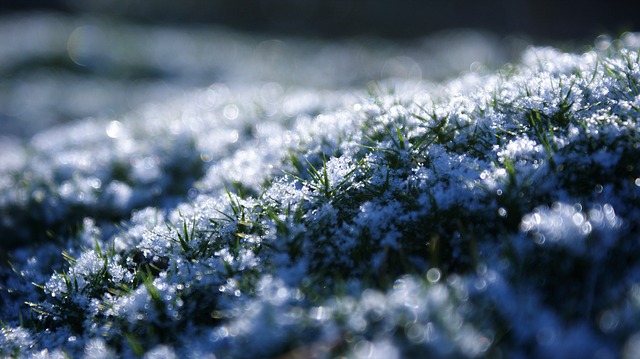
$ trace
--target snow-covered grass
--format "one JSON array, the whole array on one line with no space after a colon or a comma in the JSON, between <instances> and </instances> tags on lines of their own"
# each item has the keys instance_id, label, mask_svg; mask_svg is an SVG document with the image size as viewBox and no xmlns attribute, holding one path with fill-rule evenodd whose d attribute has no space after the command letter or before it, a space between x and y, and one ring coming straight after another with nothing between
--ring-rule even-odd
<instances>
[{"instance_id":1,"label":"snow-covered grass","mask_svg":"<svg viewBox=\"0 0 640 359\"><path fill-rule=\"evenodd\" d=\"M317 90L266 85L215 84L168 102L146 106L123 117L82 120L44 131L28 142L2 140L0 155L0 198L2 245L6 249L0 271L0 355L22 357L180 357L257 358L349 357L360 358L439 357L632 358L640 356L640 169L640 35L626 34L620 39L577 55L550 48L529 48L518 63L492 72L471 72L441 84L394 79L357 90Z\"/></svg>"},{"instance_id":2,"label":"snow-covered grass","mask_svg":"<svg viewBox=\"0 0 640 359\"><path fill-rule=\"evenodd\" d=\"M83 117L116 117L149 102L156 103L179 97L194 87L205 87L214 82L229 84L242 83L286 88L296 86L320 90L362 86L368 82L391 77L418 79L444 79L468 69L470 65L494 67L508 61L510 52L517 53L517 42L506 44L495 36L468 30L454 30L430 35L418 40L388 41L365 37L330 41L289 36L272 37L267 34L247 34L227 29L201 25L149 25L135 24L94 16L64 16L59 13L0 15L0 133L28 137L53 125Z\"/></svg>"}]
</instances>

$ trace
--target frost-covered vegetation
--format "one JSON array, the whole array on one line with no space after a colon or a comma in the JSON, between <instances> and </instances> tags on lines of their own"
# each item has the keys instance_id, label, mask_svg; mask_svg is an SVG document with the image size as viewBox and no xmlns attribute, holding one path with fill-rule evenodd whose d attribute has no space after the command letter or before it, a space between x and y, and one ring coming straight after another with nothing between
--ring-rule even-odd
<instances>
[{"instance_id":1,"label":"frost-covered vegetation","mask_svg":"<svg viewBox=\"0 0 640 359\"><path fill-rule=\"evenodd\" d=\"M368 82L390 77L441 80L466 69L474 62L490 67L502 65L520 47L516 43L505 46L496 36L470 31L453 31L440 33L412 41L384 41L373 38L360 38L326 41L282 36L277 38L262 34L251 35L216 27L198 26L143 25L90 16L67 16L47 13L41 14L4 16L0 14L0 131L26 137L59 123L82 117L116 116L150 102L156 103L181 96L190 89L206 87L213 83L249 83L254 85L274 82L284 88L295 86L319 90L361 86Z\"/></svg>"},{"instance_id":2,"label":"frost-covered vegetation","mask_svg":"<svg viewBox=\"0 0 640 359\"><path fill-rule=\"evenodd\" d=\"M577 55L550 48L529 48L516 65L507 65L494 72L472 72L441 84L394 79L359 90L318 90L264 85L213 85L164 103L146 106L123 117L81 120L40 132L29 141L3 140L0 155L0 203L3 256L0 271L0 355L22 357L217 357L222 358L303 357L582 358L634 358L640 355L640 97L640 35L626 34L620 39Z\"/></svg>"}]
</instances>

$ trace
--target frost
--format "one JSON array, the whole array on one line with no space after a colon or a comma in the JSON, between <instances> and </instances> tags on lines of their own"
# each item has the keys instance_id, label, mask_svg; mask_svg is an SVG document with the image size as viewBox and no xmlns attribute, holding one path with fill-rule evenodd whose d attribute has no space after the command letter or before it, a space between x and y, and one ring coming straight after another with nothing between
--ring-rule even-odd
<instances>
[{"instance_id":1,"label":"frost","mask_svg":"<svg viewBox=\"0 0 640 359\"><path fill-rule=\"evenodd\" d=\"M161 345L154 348L146 353L145 354L143 358L146 359L174 359L179 358L171 348L167 346Z\"/></svg>"},{"instance_id":2,"label":"frost","mask_svg":"<svg viewBox=\"0 0 640 359\"><path fill-rule=\"evenodd\" d=\"M593 50L577 55L550 48L528 48L518 62L494 71L474 71L435 85L423 80L426 71L414 57L395 54L382 62L390 78L369 86L369 90L289 86L282 78L261 83L222 82L140 107L126 115L89 118L40 131L30 140L0 138L0 200L2 244L0 255L0 355L24 357L278 357L532 357L537 358L582 356L633 357L639 348L640 292L640 246L636 239L640 221L640 162L637 155L640 75L637 35L628 34L616 42L598 42ZM247 48L231 40L219 46L247 55L255 53L284 61L285 43L266 39ZM187 65L158 44L145 42L145 49L168 59L157 66L177 69ZM260 66L296 72L296 67L265 59ZM351 49L338 47L323 49L349 59ZM190 37L170 31L179 46ZM223 73L237 73L233 60Z\"/></svg>"},{"instance_id":3,"label":"frost","mask_svg":"<svg viewBox=\"0 0 640 359\"><path fill-rule=\"evenodd\" d=\"M26 355L27 352L35 346L35 340L31 337L31 333L27 330L23 328L12 328L3 326L0 332L0 354L8 356L13 356Z\"/></svg>"},{"instance_id":4,"label":"frost","mask_svg":"<svg viewBox=\"0 0 640 359\"><path fill-rule=\"evenodd\" d=\"M582 205L578 204L571 205L564 203L555 203L550 207L540 207L535 209L533 213L524 216L520 225L522 230L532 235L534 241L538 244L543 245L547 242L551 245L557 244L564 247L577 254L583 254L589 247L587 240L594 230L598 232L607 232L620 228L621 222L610 204L597 205L586 213L582 211ZM614 243L605 243L610 246Z\"/></svg>"},{"instance_id":5,"label":"frost","mask_svg":"<svg viewBox=\"0 0 640 359\"><path fill-rule=\"evenodd\" d=\"M84 352L83 358L88 359L105 359L113 357L115 354L106 344L104 340L100 338L95 338L88 341L85 347Z\"/></svg>"}]
</instances>

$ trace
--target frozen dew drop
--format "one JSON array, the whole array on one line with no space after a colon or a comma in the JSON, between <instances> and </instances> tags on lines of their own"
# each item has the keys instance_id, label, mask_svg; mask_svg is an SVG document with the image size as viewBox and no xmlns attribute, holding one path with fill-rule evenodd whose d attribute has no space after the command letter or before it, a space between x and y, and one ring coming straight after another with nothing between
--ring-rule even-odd
<instances>
[{"instance_id":1,"label":"frozen dew drop","mask_svg":"<svg viewBox=\"0 0 640 359\"><path fill-rule=\"evenodd\" d=\"M101 48L105 43L105 37L101 29L95 26L88 25L77 27L70 35L67 42L67 54L72 61L78 65L83 66L90 66L99 59Z\"/></svg>"},{"instance_id":2,"label":"frozen dew drop","mask_svg":"<svg viewBox=\"0 0 640 359\"><path fill-rule=\"evenodd\" d=\"M121 122L119 121L113 120L115 121L111 121L107 127L106 132L107 136L114 139L120 137L123 131L123 126Z\"/></svg>"},{"instance_id":3,"label":"frozen dew drop","mask_svg":"<svg viewBox=\"0 0 640 359\"><path fill-rule=\"evenodd\" d=\"M282 287L280 289L279 287L276 293L276 296L280 299L286 299L287 295L288 297L288 292L286 288Z\"/></svg>"},{"instance_id":4,"label":"frozen dew drop","mask_svg":"<svg viewBox=\"0 0 640 359\"><path fill-rule=\"evenodd\" d=\"M311 309L309 313L311 318L318 321L323 321L329 318L329 314L326 308L322 306L318 306Z\"/></svg>"},{"instance_id":5,"label":"frozen dew drop","mask_svg":"<svg viewBox=\"0 0 640 359\"><path fill-rule=\"evenodd\" d=\"M482 263L476 267L476 273L479 275L484 276L487 274L488 270L488 268L486 264Z\"/></svg>"},{"instance_id":6,"label":"frozen dew drop","mask_svg":"<svg viewBox=\"0 0 640 359\"><path fill-rule=\"evenodd\" d=\"M573 214L572 219L573 223L577 226L581 226L584 223L585 219L584 215L580 212L578 212Z\"/></svg>"},{"instance_id":7,"label":"frozen dew drop","mask_svg":"<svg viewBox=\"0 0 640 359\"><path fill-rule=\"evenodd\" d=\"M234 130L229 133L229 142L231 143L235 143L238 141L239 137L239 132L236 130Z\"/></svg>"},{"instance_id":8,"label":"frozen dew drop","mask_svg":"<svg viewBox=\"0 0 640 359\"><path fill-rule=\"evenodd\" d=\"M616 215L614 210L612 206L608 203L603 205L603 209L605 217L609 222L610 223L615 223L616 219Z\"/></svg>"},{"instance_id":9,"label":"frozen dew drop","mask_svg":"<svg viewBox=\"0 0 640 359\"><path fill-rule=\"evenodd\" d=\"M483 67L482 63L478 62L479 61L475 61L471 63L469 68L471 72L479 72Z\"/></svg>"},{"instance_id":10,"label":"frozen dew drop","mask_svg":"<svg viewBox=\"0 0 640 359\"><path fill-rule=\"evenodd\" d=\"M542 219L539 213L534 213L532 214L528 214L524 216L520 225L520 227L521 231L526 232L530 231L535 227L536 227L541 224Z\"/></svg>"},{"instance_id":11,"label":"frozen dew drop","mask_svg":"<svg viewBox=\"0 0 640 359\"><path fill-rule=\"evenodd\" d=\"M499 216L505 218L503 217L507 217L508 214L506 209L502 207L501 206L498 210L498 212Z\"/></svg>"},{"instance_id":12,"label":"frozen dew drop","mask_svg":"<svg viewBox=\"0 0 640 359\"><path fill-rule=\"evenodd\" d=\"M401 290L405 288L406 284L404 279L400 278L401 279L398 279L394 282L393 287L396 290Z\"/></svg>"},{"instance_id":13,"label":"frozen dew drop","mask_svg":"<svg viewBox=\"0 0 640 359\"><path fill-rule=\"evenodd\" d=\"M487 285L487 284L486 280L479 278L474 281L474 287L479 291L483 291L486 289Z\"/></svg>"},{"instance_id":14,"label":"frozen dew drop","mask_svg":"<svg viewBox=\"0 0 640 359\"><path fill-rule=\"evenodd\" d=\"M598 323L601 330L605 333L613 331L617 327L619 322L616 314L609 310L606 310L600 314L598 318Z\"/></svg>"},{"instance_id":15,"label":"frozen dew drop","mask_svg":"<svg viewBox=\"0 0 640 359\"><path fill-rule=\"evenodd\" d=\"M222 326L219 331L219 335L221 338L225 338L229 336L230 334L230 332L226 326Z\"/></svg>"},{"instance_id":16,"label":"frozen dew drop","mask_svg":"<svg viewBox=\"0 0 640 359\"><path fill-rule=\"evenodd\" d=\"M596 184L594 189L596 193L602 193L603 191L603 186L600 184Z\"/></svg>"},{"instance_id":17,"label":"frozen dew drop","mask_svg":"<svg viewBox=\"0 0 640 359\"><path fill-rule=\"evenodd\" d=\"M98 178L92 178L90 182L91 187L96 190L100 189L102 185L102 181Z\"/></svg>"},{"instance_id":18,"label":"frozen dew drop","mask_svg":"<svg viewBox=\"0 0 640 359\"><path fill-rule=\"evenodd\" d=\"M537 233L536 232L533 236L533 240L536 244L541 245L545 243L546 239L544 235Z\"/></svg>"},{"instance_id":19,"label":"frozen dew drop","mask_svg":"<svg viewBox=\"0 0 640 359\"><path fill-rule=\"evenodd\" d=\"M223 111L223 115L226 119L230 120L234 120L238 117L239 113L239 109L237 105L233 104L229 104L224 107Z\"/></svg>"},{"instance_id":20,"label":"frozen dew drop","mask_svg":"<svg viewBox=\"0 0 640 359\"><path fill-rule=\"evenodd\" d=\"M636 178L634 182L634 184L638 187L640 187L640 178Z\"/></svg>"},{"instance_id":21,"label":"frozen dew drop","mask_svg":"<svg viewBox=\"0 0 640 359\"><path fill-rule=\"evenodd\" d=\"M580 228L583 235L587 235L591 233L593 229L593 228L590 222L587 221L583 223Z\"/></svg>"},{"instance_id":22,"label":"frozen dew drop","mask_svg":"<svg viewBox=\"0 0 640 359\"><path fill-rule=\"evenodd\" d=\"M602 51L606 51L610 47L612 42L610 37L606 35L601 35L597 37L595 41L595 45L596 49Z\"/></svg>"},{"instance_id":23,"label":"frozen dew drop","mask_svg":"<svg viewBox=\"0 0 640 359\"><path fill-rule=\"evenodd\" d=\"M640 47L640 37L637 33L629 32L625 32L620 37L622 41L626 47Z\"/></svg>"},{"instance_id":24,"label":"frozen dew drop","mask_svg":"<svg viewBox=\"0 0 640 359\"><path fill-rule=\"evenodd\" d=\"M427 275L427 280L431 283L436 283L440 280L441 276L441 273L439 269L437 268L432 268L428 270Z\"/></svg>"},{"instance_id":25,"label":"frozen dew drop","mask_svg":"<svg viewBox=\"0 0 640 359\"><path fill-rule=\"evenodd\" d=\"M422 325L418 323L412 323L405 328L406 335L409 340L410 341L417 344L418 343L422 343L425 339L425 327Z\"/></svg>"},{"instance_id":26,"label":"frozen dew drop","mask_svg":"<svg viewBox=\"0 0 640 359\"><path fill-rule=\"evenodd\" d=\"M496 192L497 195L500 196L504 193L503 192L501 189L498 189Z\"/></svg>"},{"instance_id":27,"label":"frozen dew drop","mask_svg":"<svg viewBox=\"0 0 640 359\"><path fill-rule=\"evenodd\" d=\"M199 195L199 191L197 189L193 188L192 188L188 190L187 194L187 198L191 199L189 200L193 200Z\"/></svg>"},{"instance_id":28,"label":"frozen dew drop","mask_svg":"<svg viewBox=\"0 0 640 359\"><path fill-rule=\"evenodd\" d=\"M358 358L370 358L373 354L373 344L370 342L366 340L359 340L354 346L355 351L356 355L355 357Z\"/></svg>"},{"instance_id":29,"label":"frozen dew drop","mask_svg":"<svg viewBox=\"0 0 640 359\"><path fill-rule=\"evenodd\" d=\"M596 207L596 208L591 209L589 212L589 219L595 223L602 223L602 222L604 219L604 215L601 209L600 209Z\"/></svg>"}]
</instances>

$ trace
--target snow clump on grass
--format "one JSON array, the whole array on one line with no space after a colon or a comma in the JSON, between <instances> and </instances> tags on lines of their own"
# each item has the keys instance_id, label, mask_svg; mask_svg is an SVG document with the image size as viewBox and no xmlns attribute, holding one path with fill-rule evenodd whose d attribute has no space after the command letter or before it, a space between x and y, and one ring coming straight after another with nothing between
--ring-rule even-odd
<instances>
[{"instance_id":1,"label":"snow clump on grass","mask_svg":"<svg viewBox=\"0 0 640 359\"><path fill-rule=\"evenodd\" d=\"M373 86L369 92L291 89L264 96L265 89L216 85L170 103L147 107L118 119L89 119L40 133L28 143L1 140L16 156L1 152L0 195L3 241L10 264L0 267L1 354L6 356L171 357L417 357L634 357L640 342L640 245L637 240L640 220L640 126L640 64L637 35L627 34L607 48L574 55L547 48L531 48L522 55L522 62L487 74L471 73L441 84L411 83L401 79Z\"/></svg>"}]
</instances>

